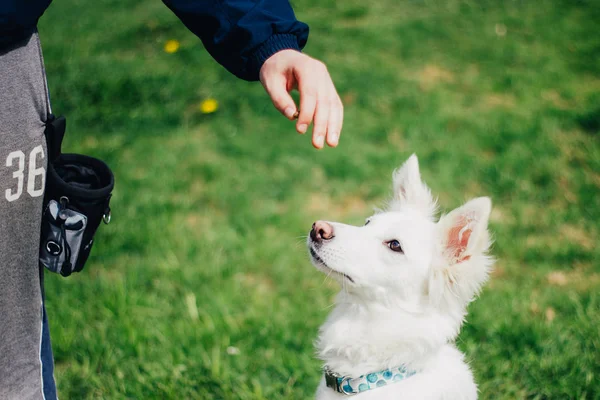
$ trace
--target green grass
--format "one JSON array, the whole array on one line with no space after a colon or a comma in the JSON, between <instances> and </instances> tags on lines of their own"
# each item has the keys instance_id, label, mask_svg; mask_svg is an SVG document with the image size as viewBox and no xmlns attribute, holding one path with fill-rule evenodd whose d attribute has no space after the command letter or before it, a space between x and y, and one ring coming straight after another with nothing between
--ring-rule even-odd
<instances>
[{"instance_id":1,"label":"green grass","mask_svg":"<svg viewBox=\"0 0 600 400\"><path fill-rule=\"evenodd\" d=\"M371 1L297 0L294 4L298 17L312 26L307 53L326 61L345 104L345 125L339 149L318 152L275 111L260 85L237 81L212 60L198 41L159 1L96 1L59 0L39 22L54 110L69 117L66 148L103 158L114 168L117 181L113 199L113 222L99 230L96 247L85 271L67 279L46 275L46 292L61 399L311 399L321 374L312 344L337 291L308 262L302 238L317 218L359 223L389 196L391 171L415 151L419 155L423 175L446 211L475 196L488 195L495 201L491 224L495 239L496 271L482 295L472 306L458 343L471 362L483 399L600 399L600 136L600 1ZM201 115L197 103L212 96L220 102L217 114ZM182 47L174 55L163 52L165 40L178 39Z\"/></svg>"}]
</instances>

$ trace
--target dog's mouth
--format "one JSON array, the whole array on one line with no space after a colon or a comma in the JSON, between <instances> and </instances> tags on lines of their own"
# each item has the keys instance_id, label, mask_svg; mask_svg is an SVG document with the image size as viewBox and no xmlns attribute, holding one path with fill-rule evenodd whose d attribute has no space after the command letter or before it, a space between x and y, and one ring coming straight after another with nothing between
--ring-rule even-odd
<instances>
[{"instance_id":1,"label":"dog's mouth","mask_svg":"<svg viewBox=\"0 0 600 400\"><path fill-rule=\"evenodd\" d=\"M336 270L328 266L324 261L317 253L313 248L312 246L309 246L309 251L312 258L315 263L316 264L327 273L332 272L340 275L347 279L351 282L354 283L354 281L350 276L346 274Z\"/></svg>"}]
</instances>

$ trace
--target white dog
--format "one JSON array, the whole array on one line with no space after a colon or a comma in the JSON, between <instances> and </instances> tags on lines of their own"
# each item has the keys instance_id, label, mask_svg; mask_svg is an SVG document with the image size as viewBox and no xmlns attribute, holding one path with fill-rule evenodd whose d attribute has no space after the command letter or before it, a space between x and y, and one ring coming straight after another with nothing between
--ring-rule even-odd
<instances>
[{"instance_id":1,"label":"white dog","mask_svg":"<svg viewBox=\"0 0 600 400\"><path fill-rule=\"evenodd\" d=\"M317 268L340 282L343 289L337 297L334 309L321 329L317 345L318 354L325 364L325 372L316 394L316 400L343 399L349 394L357 394L359 399L430 400L477 399L477 388L471 372L462 355L453 344L466 315L466 307L474 298L487 278L493 261L486 253L490 245L487 227L491 206L489 197L476 198L435 221L436 203L426 185L421 181L417 158L413 154L393 176L394 196L387 209L368 218L364 226L357 227L334 222L316 221L308 237L308 247L313 263Z\"/></svg>"}]
</instances>

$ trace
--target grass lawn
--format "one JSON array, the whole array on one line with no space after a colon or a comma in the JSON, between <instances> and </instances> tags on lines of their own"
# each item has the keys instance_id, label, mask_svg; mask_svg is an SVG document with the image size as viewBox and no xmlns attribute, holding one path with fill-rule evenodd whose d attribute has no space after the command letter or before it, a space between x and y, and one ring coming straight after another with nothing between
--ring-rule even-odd
<instances>
[{"instance_id":1,"label":"grass lawn","mask_svg":"<svg viewBox=\"0 0 600 400\"><path fill-rule=\"evenodd\" d=\"M495 201L491 224L495 239L496 270L480 299L473 304L457 344L470 359L483 399L600 399L600 101L600 1L499 1L295 0L297 16L312 27L306 52L327 62L345 104L345 127L337 150L315 151L274 108L260 85L239 81L222 69L160 1L106 0L96 1L56 0L39 23L54 111L69 118L66 150L83 152L107 160L116 174L112 224L101 227L93 255L85 271L67 279L46 274L46 292L61 399L311 399L320 376L320 363L314 356L313 341L338 289L310 265L303 242L314 219L327 219L359 224L390 195L390 173L414 151L419 155L422 173L446 211L475 196L488 195ZM200 113L199 103L210 97L220 102L216 113ZM166 40L178 40L181 46L174 54L163 51Z\"/></svg>"}]
</instances>

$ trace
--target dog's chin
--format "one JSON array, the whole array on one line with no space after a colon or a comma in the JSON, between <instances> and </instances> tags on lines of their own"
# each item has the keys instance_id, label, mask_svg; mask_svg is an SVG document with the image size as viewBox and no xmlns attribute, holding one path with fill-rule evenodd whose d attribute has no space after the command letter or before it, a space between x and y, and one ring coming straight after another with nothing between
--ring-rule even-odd
<instances>
[{"instance_id":1,"label":"dog's chin","mask_svg":"<svg viewBox=\"0 0 600 400\"><path fill-rule=\"evenodd\" d=\"M309 251L313 264L320 270L328 275L332 273L342 278L343 279L347 279L349 282L354 283L354 279L348 275L332 268L328 266L322 258L318 255L316 251L313 247L309 245Z\"/></svg>"}]
</instances>

